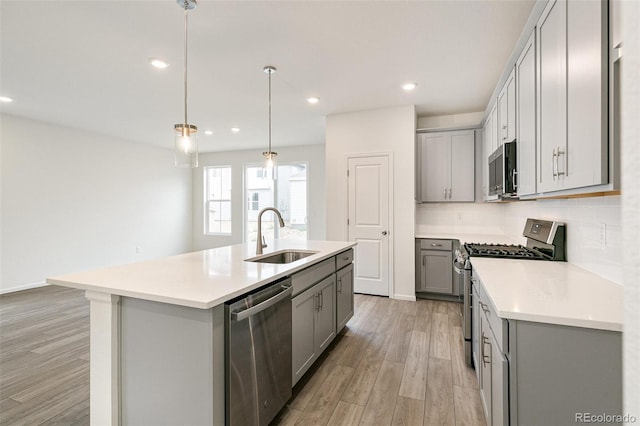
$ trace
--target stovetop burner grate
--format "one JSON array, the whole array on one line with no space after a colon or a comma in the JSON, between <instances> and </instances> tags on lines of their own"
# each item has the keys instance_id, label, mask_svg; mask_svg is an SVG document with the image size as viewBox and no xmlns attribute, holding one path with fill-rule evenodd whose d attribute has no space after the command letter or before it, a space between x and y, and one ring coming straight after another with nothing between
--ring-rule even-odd
<instances>
[{"instance_id":1,"label":"stovetop burner grate","mask_svg":"<svg viewBox=\"0 0 640 426\"><path fill-rule=\"evenodd\" d=\"M545 260L548 258L540 253L531 249L521 245L492 244L470 243L466 243L464 247L469 256L484 257L509 258L522 259Z\"/></svg>"}]
</instances>

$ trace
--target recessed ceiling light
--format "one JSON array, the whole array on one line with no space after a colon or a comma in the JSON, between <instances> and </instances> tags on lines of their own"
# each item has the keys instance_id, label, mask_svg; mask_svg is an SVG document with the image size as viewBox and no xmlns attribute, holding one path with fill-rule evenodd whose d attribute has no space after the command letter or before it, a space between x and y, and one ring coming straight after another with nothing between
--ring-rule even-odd
<instances>
[{"instance_id":1,"label":"recessed ceiling light","mask_svg":"<svg viewBox=\"0 0 640 426\"><path fill-rule=\"evenodd\" d=\"M307 97L307 102L311 104L317 104L319 102L319 98L317 97L309 97L308 99Z\"/></svg>"},{"instance_id":2,"label":"recessed ceiling light","mask_svg":"<svg viewBox=\"0 0 640 426\"><path fill-rule=\"evenodd\" d=\"M13 102L13 99L9 97L1 96L0 97L0 102L4 103L8 103Z\"/></svg>"},{"instance_id":3,"label":"recessed ceiling light","mask_svg":"<svg viewBox=\"0 0 640 426\"><path fill-rule=\"evenodd\" d=\"M238 133L240 130L240 128L236 127L232 127L231 130L234 133Z\"/></svg>"},{"instance_id":4,"label":"recessed ceiling light","mask_svg":"<svg viewBox=\"0 0 640 426\"><path fill-rule=\"evenodd\" d=\"M209 136L213 134L213 131L211 130L205 130L204 133L205 135Z\"/></svg>"},{"instance_id":5,"label":"recessed ceiling light","mask_svg":"<svg viewBox=\"0 0 640 426\"><path fill-rule=\"evenodd\" d=\"M402 85L402 89L406 91L410 91L414 90L417 86L417 83L413 82L409 82Z\"/></svg>"},{"instance_id":6,"label":"recessed ceiling light","mask_svg":"<svg viewBox=\"0 0 640 426\"><path fill-rule=\"evenodd\" d=\"M169 63L161 59L157 58L150 58L149 61L150 64L154 67L158 69L164 69L168 67L169 67Z\"/></svg>"}]
</instances>

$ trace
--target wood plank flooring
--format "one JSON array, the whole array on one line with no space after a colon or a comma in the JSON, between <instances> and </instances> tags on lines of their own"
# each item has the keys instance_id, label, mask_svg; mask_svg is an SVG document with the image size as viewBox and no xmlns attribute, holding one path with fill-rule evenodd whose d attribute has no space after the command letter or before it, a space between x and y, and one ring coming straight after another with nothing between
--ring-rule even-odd
<instances>
[{"instance_id":1,"label":"wood plank flooring","mask_svg":"<svg viewBox=\"0 0 640 426\"><path fill-rule=\"evenodd\" d=\"M465 366L462 352L460 304L426 300L407 302L372 296L356 295L355 316L312 368L295 387L293 397L273 423L280 425L485 425L474 371ZM53 286L0 296L0 425L89 425L89 305L82 291Z\"/></svg>"},{"instance_id":2,"label":"wood plank flooring","mask_svg":"<svg viewBox=\"0 0 640 426\"><path fill-rule=\"evenodd\" d=\"M462 338L461 304L440 301L422 300L407 302L372 296L355 295L355 315L343 331L294 389L294 396L273 423L277 425L402 425L409 426L434 425L485 425L484 417L474 370L465 365Z\"/></svg>"}]
</instances>

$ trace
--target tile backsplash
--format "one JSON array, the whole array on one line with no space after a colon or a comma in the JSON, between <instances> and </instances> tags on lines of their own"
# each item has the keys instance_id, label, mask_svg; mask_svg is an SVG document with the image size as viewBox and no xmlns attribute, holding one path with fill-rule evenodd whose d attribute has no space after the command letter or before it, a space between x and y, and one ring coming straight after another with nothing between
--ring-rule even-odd
<instances>
[{"instance_id":1,"label":"tile backsplash","mask_svg":"<svg viewBox=\"0 0 640 426\"><path fill-rule=\"evenodd\" d=\"M527 242L522 233L526 219L530 217L565 222L567 227L567 260L580 267L622 285L622 241L621 196L616 196L550 200L524 201L506 203L421 204L416 207L416 232L442 232L503 234L523 244Z\"/></svg>"}]
</instances>

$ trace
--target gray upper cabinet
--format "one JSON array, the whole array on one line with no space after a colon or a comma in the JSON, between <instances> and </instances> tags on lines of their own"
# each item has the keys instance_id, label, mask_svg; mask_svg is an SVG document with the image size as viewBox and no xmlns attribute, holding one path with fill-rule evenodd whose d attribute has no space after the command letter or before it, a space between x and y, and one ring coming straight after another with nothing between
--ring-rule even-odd
<instances>
[{"instance_id":1,"label":"gray upper cabinet","mask_svg":"<svg viewBox=\"0 0 640 426\"><path fill-rule=\"evenodd\" d=\"M607 48L606 1L550 0L538 22L536 44L538 60L538 132L537 136L538 152L538 192L546 192L592 186L607 183L608 178L607 97Z\"/></svg>"},{"instance_id":2,"label":"gray upper cabinet","mask_svg":"<svg viewBox=\"0 0 640 426\"><path fill-rule=\"evenodd\" d=\"M517 146L517 166L516 189L519 197L536 194L536 100L535 30L531 35L516 63L515 70L516 92L516 114L517 130L516 134Z\"/></svg>"},{"instance_id":3,"label":"gray upper cabinet","mask_svg":"<svg viewBox=\"0 0 640 426\"><path fill-rule=\"evenodd\" d=\"M513 69L498 96L498 129L497 148L506 142L510 142L516 139L516 84L515 71Z\"/></svg>"},{"instance_id":4,"label":"gray upper cabinet","mask_svg":"<svg viewBox=\"0 0 640 426\"><path fill-rule=\"evenodd\" d=\"M475 200L474 131L452 131L448 132L427 133L418 135L418 151L420 160L418 185L420 189L418 193L418 202L462 202Z\"/></svg>"}]
</instances>

